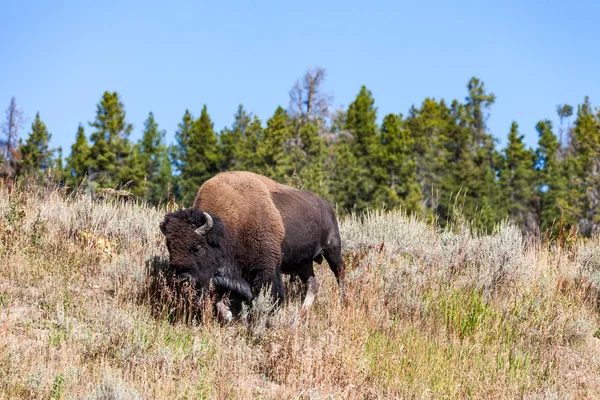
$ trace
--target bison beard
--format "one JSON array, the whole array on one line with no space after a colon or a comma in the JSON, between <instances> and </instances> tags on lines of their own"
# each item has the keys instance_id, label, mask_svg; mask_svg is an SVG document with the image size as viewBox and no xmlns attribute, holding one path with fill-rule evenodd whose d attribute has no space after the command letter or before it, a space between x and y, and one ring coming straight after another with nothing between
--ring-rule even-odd
<instances>
[{"instance_id":1,"label":"bison beard","mask_svg":"<svg viewBox=\"0 0 600 400\"><path fill-rule=\"evenodd\" d=\"M309 307L315 299L319 286L313 270L313 261L320 262L324 256L337 279L342 297L344 286L344 269L341 257L341 245L338 224L330 204L311 192L294 189L253 173L236 171L219 174L202 185L192 208L167 214L160 227L167 240L171 266L178 276L186 278L199 290L207 290L211 281L220 293L230 292L246 300L250 300L266 285L270 285L272 297L279 301L285 297L281 277L282 273L298 276L309 287L304 306ZM220 315L230 313L226 305L219 301L217 308Z\"/></svg>"}]
</instances>

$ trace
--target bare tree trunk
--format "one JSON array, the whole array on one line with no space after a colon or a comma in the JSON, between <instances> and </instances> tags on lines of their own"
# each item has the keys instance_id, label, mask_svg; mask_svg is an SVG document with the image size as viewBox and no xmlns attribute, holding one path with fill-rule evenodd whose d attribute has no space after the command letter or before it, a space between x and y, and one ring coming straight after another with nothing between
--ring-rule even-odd
<instances>
[{"instance_id":1,"label":"bare tree trunk","mask_svg":"<svg viewBox=\"0 0 600 400\"><path fill-rule=\"evenodd\" d=\"M3 137L0 141L0 147L5 163L3 169L3 173L10 176L14 172L15 162L19 161L18 147L19 131L24 121L23 118L23 113L17 106L15 97L11 97L11 102L6 111L6 122L3 128Z\"/></svg>"},{"instance_id":2,"label":"bare tree trunk","mask_svg":"<svg viewBox=\"0 0 600 400\"><path fill-rule=\"evenodd\" d=\"M316 122L319 127L329 118L329 110L332 100L331 96L323 92L323 87L326 77L326 73L325 69L318 67L309 69L303 76L302 79L297 81L293 88L289 91L290 97L290 112L293 118L297 119L299 123L296 135L296 141L298 145L300 144L299 130L302 125L311 122Z\"/></svg>"}]
</instances>

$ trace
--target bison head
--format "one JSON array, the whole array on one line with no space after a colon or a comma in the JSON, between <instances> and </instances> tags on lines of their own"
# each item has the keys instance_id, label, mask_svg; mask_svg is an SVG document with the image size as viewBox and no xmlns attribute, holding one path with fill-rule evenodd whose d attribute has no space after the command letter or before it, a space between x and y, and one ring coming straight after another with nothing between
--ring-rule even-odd
<instances>
[{"instance_id":1,"label":"bison head","mask_svg":"<svg viewBox=\"0 0 600 400\"><path fill-rule=\"evenodd\" d=\"M196 208L191 208L168 213L160 224L160 228L166 239L170 262L170 266L180 283L186 283L200 291L204 291L208 289L211 280L216 287L226 291L230 291L246 299L251 299L253 295L249 284L236 273L235 263L232 258L230 246L225 235L225 227L219 216L211 215Z\"/></svg>"},{"instance_id":2,"label":"bison head","mask_svg":"<svg viewBox=\"0 0 600 400\"><path fill-rule=\"evenodd\" d=\"M223 261L223 250L220 246L224 231L223 224L220 219L196 208L192 208L167 214L159 226L165 237L170 259L170 266L180 282L187 282L198 290L206 290L216 270Z\"/></svg>"}]
</instances>

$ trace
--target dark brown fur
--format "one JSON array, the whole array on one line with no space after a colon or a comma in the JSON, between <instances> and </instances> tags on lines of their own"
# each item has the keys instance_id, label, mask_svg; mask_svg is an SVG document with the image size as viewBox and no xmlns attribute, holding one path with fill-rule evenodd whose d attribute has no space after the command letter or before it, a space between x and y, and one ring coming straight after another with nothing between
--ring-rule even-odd
<instances>
[{"instance_id":1,"label":"dark brown fur","mask_svg":"<svg viewBox=\"0 0 600 400\"><path fill-rule=\"evenodd\" d=\"M297 275L306 283L314 274L312 261L321 261L324 256L343 290L344 270L341 257L341 243L337 221L330 203L310 192L291 188L260 175L248 172L236 171L222 173L205 182L199 190L192 209L169 214L165 219L163 231L170 242L169 247L170 256L177 272L197 277L200 286L206 285L211 276L217 277L216 281L227 282L230 288L238 287L243 289L245 284L251 287L254 296L265 284L271 284L273 296L280 299L284 297L281 273ZM193 253L194 246L198 247L198 238L193 229L201 220L196 223L185 221L187 213L201 216L204 210L215 219L213 238L219 245L209 245L209 234L200 255ZM181 224L191 226L185 229ZM191 269L187 265L195 265Z\"/></svg>"}]
</instances>

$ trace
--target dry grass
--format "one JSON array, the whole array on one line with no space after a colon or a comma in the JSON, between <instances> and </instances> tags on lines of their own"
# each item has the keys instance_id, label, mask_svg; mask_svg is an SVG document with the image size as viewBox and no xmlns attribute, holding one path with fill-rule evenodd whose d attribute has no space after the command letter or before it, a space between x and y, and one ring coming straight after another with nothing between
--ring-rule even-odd
<instances>
[{"instance_id":1,"label":"dry grass","mask_svg":"<svg viewBox=\"0 0 600 400\"><path fill-rule=\"evenodd\" d=\"M344 220L341 225L347 269L347 304L340 304L337 286L328 266L317 267L322 289L311 311L303 314L297 288L287 287L292 294L284 307L270 314L270 303L260 297L252 309L243 309L241 319L226 327L203 314L190 322L172 315L168 300L157 302L151 272L165 267L166 250L158 226L164 211L111 201L93 202L83 196L66 197L62 192L27 189L6 190L3 186L0 190L0 398L82 398L89 399L208 398L581 398L600 397L600 359L598 303L600 298L600 240L577 241L564 248L552 245L524 246L519 230L504 224L488 237L473 234L466 223L454 223L452 230L443 231L397 213L376 213Z\"/></svg>"}]
</instances>

